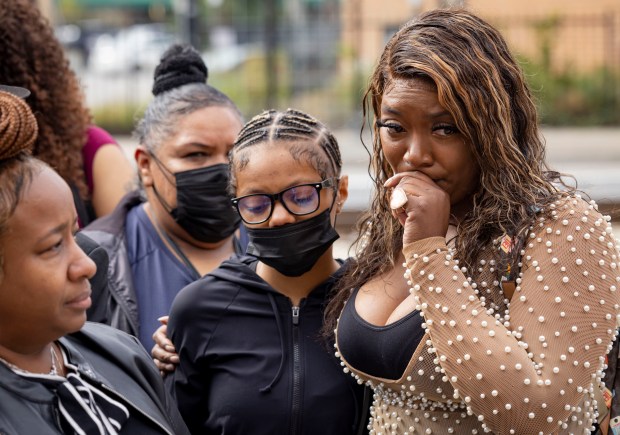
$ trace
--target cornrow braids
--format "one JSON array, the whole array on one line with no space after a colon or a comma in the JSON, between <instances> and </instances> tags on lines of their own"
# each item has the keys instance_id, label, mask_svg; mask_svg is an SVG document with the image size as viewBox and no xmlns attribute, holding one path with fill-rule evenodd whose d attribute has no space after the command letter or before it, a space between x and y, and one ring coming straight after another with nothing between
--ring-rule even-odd
<instances>
[{"instance_id":1,"label":"cornrow braids","mask_svg":"<svg viewBox=\"0 0 620 435\"><path fill-rule=\"evenodd\" d=\"M272 109L261 113L252 118L243 128L239 134L230 156L231 168L241 169L248 163L248 157L241 156L241 152L254 145L264 143L272 143L280 141L308 141L316 144L323 150L324 156L305 149L301 150L291 149L293 156L297 158L306 152L311 154L310 160L324 179L328 176L339 176L342 165L341 153L336 139L324 124L315 118L301 111L290 108L283 112ZM231 183L234 191L236 186L233 169L231 172ZM329 171L325 171L325 156L329 164Z\"/></svg>"}]
</instances>

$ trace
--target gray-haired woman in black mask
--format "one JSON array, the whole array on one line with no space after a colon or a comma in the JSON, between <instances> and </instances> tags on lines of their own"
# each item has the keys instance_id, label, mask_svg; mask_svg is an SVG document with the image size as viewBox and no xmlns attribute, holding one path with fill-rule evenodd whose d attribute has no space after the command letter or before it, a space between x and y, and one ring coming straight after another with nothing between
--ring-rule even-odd
<instances>
[{"instance_id":1,"label":"gray-haired woman in black mask","mask_svg":"<svg viewBox=\"0 0 620 435\"><path fill-rule=\"evenodd\" d=\"M248 256L232 258L200 280L183 289L173 302L168 327L171 343L164 337L163 328L154 336L159 345L152 350L161 370L169 369L166 349L178 351L179 366L166 379L191 432L197 434L315 434L352 435L364 430L368 403L364 403L364 388L343 372L328 343L321 336L323 313L333 288L347 263L333 258L332 244L339 236L333 227L348 193L348 177L341 174L341 158L337 142L324 125L307 114L290 109L284 112L268 111L254 117L241 131L230 156L232 202L249 234Z\"/></svg>"},{"instance_id":2,"label":"gray-haired woman in black mask","mask_svg":"<svg viewBox=\"0 0 620 435\"><path fill-rule=\"evenodd\" d=\"M106 323L137 336L147 350L153 346L152 333L159 326L158 318L167 314L173 299L180 289L214 269L233 254L245 252L245 244L238 239L240 219L231 206L228 191L228 154L243 124L241 113L227 96L207 84L207 68L198 52L190 46L174 45L165 53L155 71L153 90L154 98L137 126L135 134L139 141L135 156L142 189L127 195L112 214L89 225L84 232L106 249L110 258L107 291L93 296L93 306L89 312L89 320Z\"/></svg>"}]
</instances>

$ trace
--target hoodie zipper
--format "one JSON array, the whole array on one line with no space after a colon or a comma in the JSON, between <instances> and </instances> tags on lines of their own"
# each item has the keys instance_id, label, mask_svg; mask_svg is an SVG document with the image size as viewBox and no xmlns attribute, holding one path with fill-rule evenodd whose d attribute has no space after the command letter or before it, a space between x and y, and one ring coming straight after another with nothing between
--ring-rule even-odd
<instances>
[{"instance_id":1,"label":"hoodie zipper","mask_svg":"<svg viewBox=\"0 0 620 435\"><path fill-rule=\"evenodd\" d=\"M298 429L300 417L301 390L301 376L300 357L299 334L299 321L300 307L296 306L292 306L292 319L293 329L292 333L293 339L293 382L291 418L291 434L296 434Z\"/></svg>"}]
</instances>

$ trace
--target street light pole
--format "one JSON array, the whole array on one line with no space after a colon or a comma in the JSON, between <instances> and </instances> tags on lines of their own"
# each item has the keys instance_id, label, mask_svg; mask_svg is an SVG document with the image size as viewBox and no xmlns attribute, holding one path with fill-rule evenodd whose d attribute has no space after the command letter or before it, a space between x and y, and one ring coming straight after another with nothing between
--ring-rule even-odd
<instances>
[{"instance_id":1,"label":"street light pole","mask_svg":"<svg viewBox=\"0 0 620 435\"><path fill-rule=\"evenodd\" d=\"M278 36L278 9L277 0L265 0L264 21L266 60L265 69L266 67L266 87L265 104L267 108L272 108L277 107L278 96L277 93L278 77L277 58Z\"/></svg>"},{"instance_id":2,"label":"street light pole","mask_svg":"<svg viewBox=\"0 0 620 435\"><path fill-rule=\"evenodd\" d=\"M174 0L173 5L173 9L175 13L177 32L182 42L190 44L200 50L199 19L199 15L198 0Z\"/></svg>"}]
</instances>

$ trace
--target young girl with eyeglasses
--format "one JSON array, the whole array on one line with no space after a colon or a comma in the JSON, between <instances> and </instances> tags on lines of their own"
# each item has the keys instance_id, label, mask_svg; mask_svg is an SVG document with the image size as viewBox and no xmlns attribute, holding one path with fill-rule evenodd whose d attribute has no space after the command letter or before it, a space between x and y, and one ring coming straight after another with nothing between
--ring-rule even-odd
<instances>
[{"instance_id":1,"label":"young girl with eyeglasses","mask_svg":"<svg viewBox=\"0 0 620 435\"><path fill-rule=\"evenodd\" d=\"M321 337L323 310L345 263L332 257L332 244L339 237L334 228L336 217L347 197L348 177L341 175L341 158L336 140L323 124L306 114L290 109L285 112L267 111L253 118L241 131L230 155L232 202L247 229L249 240L247 255L225 261L219 268L182 290L173 302L167 331L179 355L179 365L167 379L184 418L193 433L294 434L354 434L366 427L364 389L346 374Z\"/></svg>"}]
</instances>

